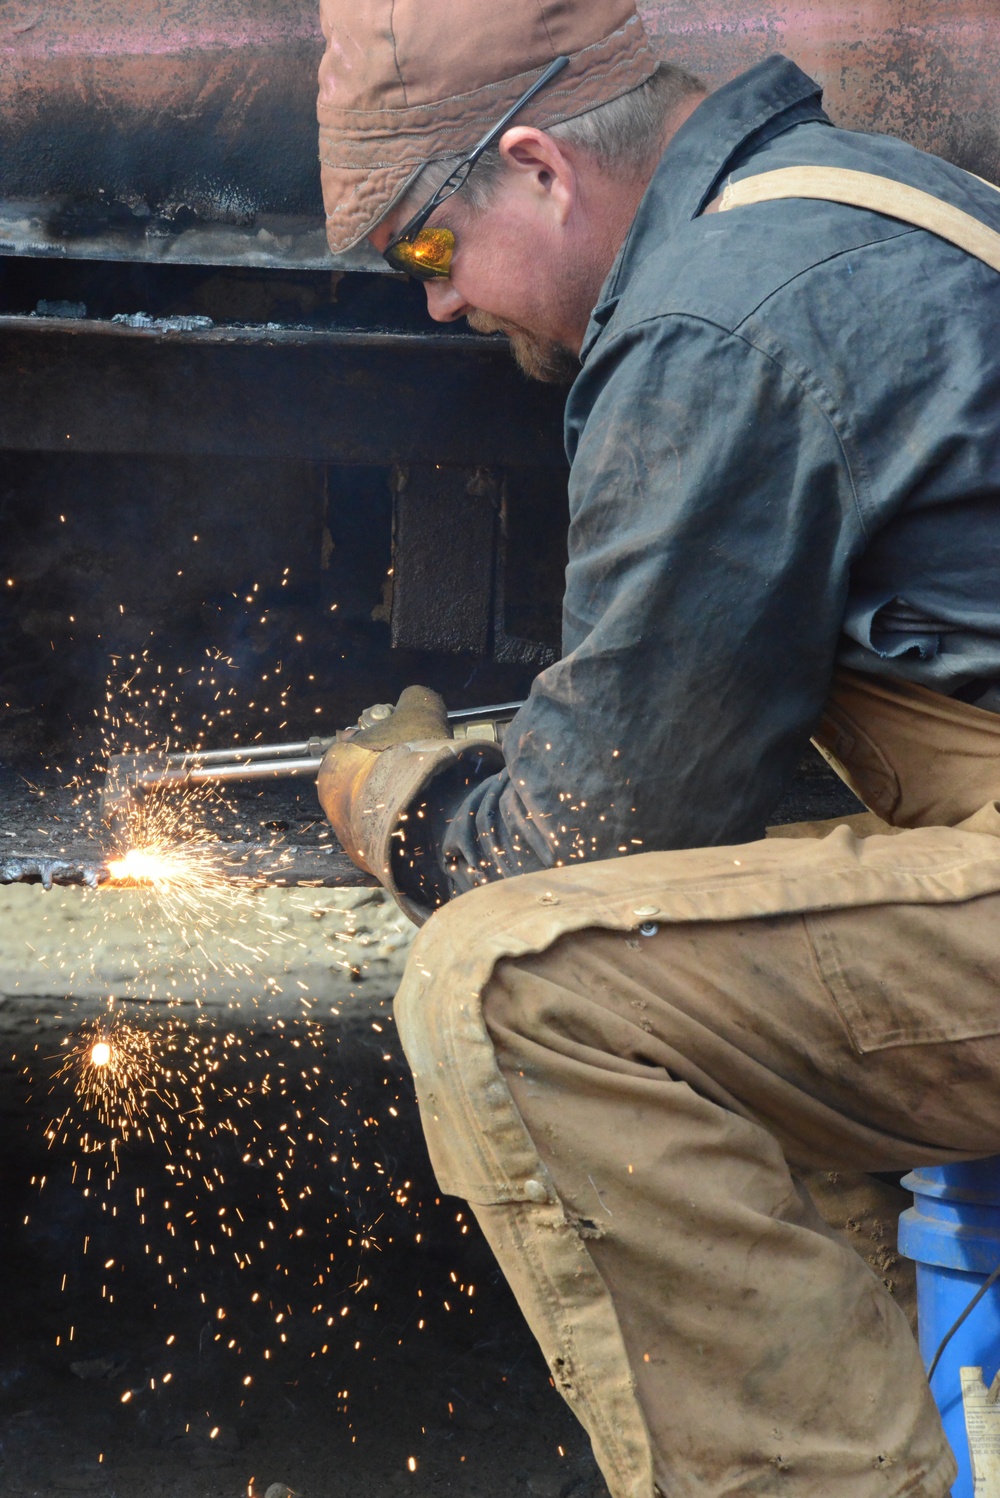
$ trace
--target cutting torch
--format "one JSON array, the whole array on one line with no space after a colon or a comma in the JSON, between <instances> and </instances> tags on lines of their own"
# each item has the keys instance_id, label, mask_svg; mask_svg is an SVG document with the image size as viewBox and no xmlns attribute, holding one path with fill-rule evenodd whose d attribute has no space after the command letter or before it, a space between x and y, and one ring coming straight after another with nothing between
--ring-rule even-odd
<instances>
[{"instance_id":1,"label":"cutting torch","mask_svg":"<svg viewBox=\"0 0 1000 1498\"><path fill-rule=\"evenodd\" d=\"M219 786L317 776L325 751L338 740L388 719L394 710L391 704L377 704L364 710L357 723L333 736L272 744L253 744L222 749L188 751L172 753L131 753L111 757L101 798L101 818L113 828L125 825L130 810L149 791L181 790L200 785ZM505 728L523 704L519 701L449 711L447 716L455 739L502 743Z\"/></svg>"}]
</instances>

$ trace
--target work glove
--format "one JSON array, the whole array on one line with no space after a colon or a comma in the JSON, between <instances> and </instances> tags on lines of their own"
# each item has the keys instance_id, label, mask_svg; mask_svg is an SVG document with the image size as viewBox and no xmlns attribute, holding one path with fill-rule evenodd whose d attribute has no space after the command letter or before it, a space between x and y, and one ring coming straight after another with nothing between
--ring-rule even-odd
<instances>
[{"instance_id":1,"label":"work glove","mask_svg":"<svg viewBox=\"0 0 1000 1498\"><path fill-rule=\"evenodd\" d=\"M375 753L395 744L428 739L449 739L452 735L443 698L431 689L419 686L410 686L403 690L395 707L381 703L362 712L358 726L342 730L336 735L338 743L348 742Z\"/></svg>"},{"instance_id":2,"label":"work glove","mask_svg":"<svg viewBox=\"0 0 1000 1498\"><path fill-rule=\"evenodd\" d=\"M394 709L385 704L364 710L357 727L341 731L323 757L316 784L320 803L345 851L359 867L375 876L394 895L404 912L420 925L432 912L400 887L399 875L405 871L407 838L413 810L425 799L430 783L461 761L469 760L470 779L502 769L504 757L498 745L453 740L442 697L426 687L410 686L403 691Z\"/></svg>"}]
</instances>

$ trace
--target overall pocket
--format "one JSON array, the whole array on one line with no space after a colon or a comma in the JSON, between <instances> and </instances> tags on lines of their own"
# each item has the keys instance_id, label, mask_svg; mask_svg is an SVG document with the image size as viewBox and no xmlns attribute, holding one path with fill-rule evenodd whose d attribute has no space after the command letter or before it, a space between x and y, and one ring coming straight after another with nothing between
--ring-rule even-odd
<instances>
[{"instance_id":1,"label":"overall pocket","mask_svg":"<svg viewBox=\"0 0 1000 1498\"><path fill-rule=\"evenodd\" d=\"M859 1055L894 1047L962 1041L1000 1034L1000 895L992 894L956 903L884 905L809 914L804 918L819 970Z\"/></svg>"}]
</instances>

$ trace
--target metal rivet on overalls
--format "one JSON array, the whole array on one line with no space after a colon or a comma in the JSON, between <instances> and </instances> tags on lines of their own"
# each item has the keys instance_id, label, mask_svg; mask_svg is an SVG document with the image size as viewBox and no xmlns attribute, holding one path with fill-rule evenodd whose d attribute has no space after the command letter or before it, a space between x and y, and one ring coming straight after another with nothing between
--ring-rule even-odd
<instances>
[{"instance_id":1,"label":"metal rivet on overalls","mask_svg":"<svg viewBox=\"0 0 1000 1498\"><path fill-rule=\"evenodd\" d=\"M539 897L539 903L546 905L557 905L559 902L558 898L550 892L546 892Z\"/></svg>"},{"instance_id":2,"label":"metal rivet on overalls","mask_svg":"<svg viewBox=\"0 0 1000 1498\"><path fill-rule=\"evenodd\" d=\"M652 937L659 933L659 927L656 923L647 921L642 923L639 928L639 934L644 937Z\"/></svg>"},{"instance_id":3,"label":"metal rivet on overalls","mask_svg":"<svg viewBox=\"0 0 1000 1498\"><path fill-rule=\"evenodd\" d=\"M660 914L660 907L653 905L645 905L634 908L633 914L640 917L651 917Z\"/></svg>"},{"instance_id":4,"label":"metal rivet on overalls","mask_svg":"<svg viewBox=\"0 0 1000 1498\"><path fill-rule=\"evenodd\" d=\"M546 1186L541 1180L534 1178L530 1178L525 1182L524 1187L525 1194L528 1199L533 1202L539 1203L547 1201L549 1193Z\"/></svg>"}]
</instances>

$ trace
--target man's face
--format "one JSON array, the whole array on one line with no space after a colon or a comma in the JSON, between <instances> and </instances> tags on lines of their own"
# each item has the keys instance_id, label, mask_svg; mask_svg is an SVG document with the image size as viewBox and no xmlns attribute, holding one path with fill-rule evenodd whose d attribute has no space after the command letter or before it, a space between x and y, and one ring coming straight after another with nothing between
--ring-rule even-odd
<instances>
[{"instance_id":1,"label":"man's face","mask_svg":"<svg viewBox=\"0 0 1000 1498\"><path fill-rule=\"evenodd\" d=\"M478 211L462 200L461 190L438 208L428 223L451 229L456 239L449 278L424 282L430 316L443 323L465 317L477 333L505 333L520 367L533 379L570 384L579 370L578 352L593 300L592 287L582 285L576 269L573 211L562 185L554 181L555 174L526 150L525 160L504 174L488 207ZM380 253L419 205L410 202L392 211L368 238ZM539 132L512 130L508 136L527 136L529 149Z\"/></svg>"}]
</instances>

